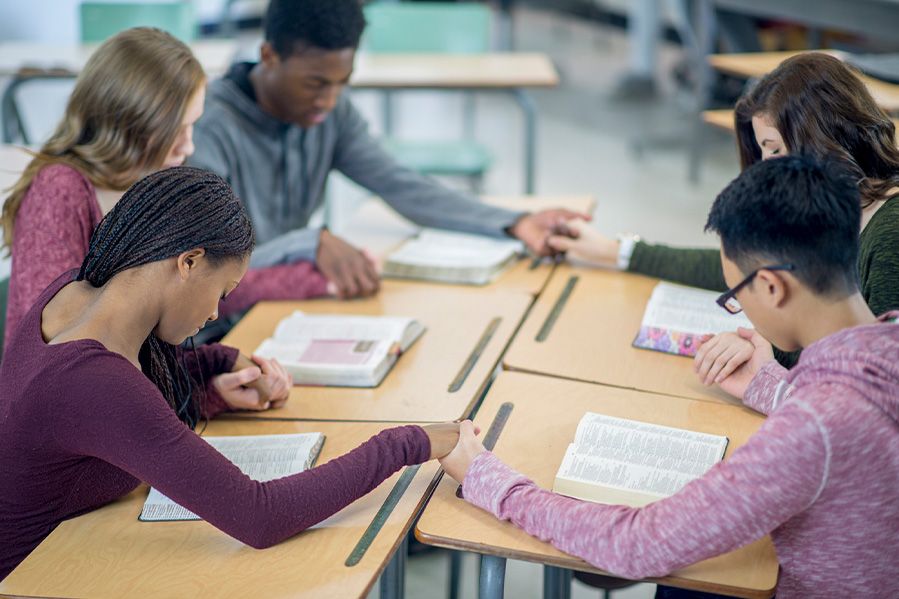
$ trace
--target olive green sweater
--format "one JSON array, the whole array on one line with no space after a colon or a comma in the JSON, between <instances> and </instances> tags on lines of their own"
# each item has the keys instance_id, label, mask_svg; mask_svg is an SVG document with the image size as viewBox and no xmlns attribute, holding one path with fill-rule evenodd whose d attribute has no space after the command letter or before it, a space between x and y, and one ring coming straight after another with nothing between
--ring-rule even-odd
<instances>
[{"instance_id":1,"label":"olive green sweater","mask_svg":"<svg viewBox=\"0 0 899 599\"><path fill-rule=\"evenodd\" d=\"M874 314L879 315L891 310L899 309L899 195L888 200L878 209L860 235L859 269L860 287L863 296ZM689 285L722 292L728 288L724 280L718 249L686 249L638 242L634 248L628 271ZM777 351L778 362L789 368L798 360L799 352L787 353Z\"/></svg>"}]
</instances>

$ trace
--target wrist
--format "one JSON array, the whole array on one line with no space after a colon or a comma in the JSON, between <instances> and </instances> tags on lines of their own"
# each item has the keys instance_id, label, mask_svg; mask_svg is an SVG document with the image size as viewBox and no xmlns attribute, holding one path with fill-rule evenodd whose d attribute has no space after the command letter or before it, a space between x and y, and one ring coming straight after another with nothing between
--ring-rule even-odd
<instances>
[{"instance_id":1,"label":"wrist","mask_svg":"<svg viewBox=\"0 0 899 599\"><path fill-rule=\"evenodd\" d=\"M632 233L626 233L617 235L617 249L615 257L615 265L618 269L623 271L628 270L635 246L640 240L640 236Z\"/></svg>"},{"instance_id":2,"label":"wrist","mask_svg":"<svg viewBox=\"0 0 899 599\"><path fill-rule=\"evenodd\" d=\"M530 213L523 213L517 217L513 223L503 229L505 234L516 239L521 239L520 234L520 228L523 223L530 215Z\"/></svg>"}]
</instances>

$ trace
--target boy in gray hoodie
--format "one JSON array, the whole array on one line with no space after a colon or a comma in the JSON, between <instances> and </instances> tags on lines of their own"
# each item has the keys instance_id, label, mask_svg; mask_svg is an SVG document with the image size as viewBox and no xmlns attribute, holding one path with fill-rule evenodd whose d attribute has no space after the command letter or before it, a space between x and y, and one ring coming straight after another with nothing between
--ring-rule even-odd
<instances>
[{"instance_id":1,"label":"boy in gray hoodie","mask_svg":"<svg viewBox=\"0 0 899 599\"><path fill-rule=\"evenodd\" d=\"M551 253L544 240L562 221L575 215L567 210L551 210L529 215L488 206L471 197L451 190L398 164L368 133L367 124L342 92L351 76L355 54L365 23L359 0L272 0L267 11L260 63L236 63L224 78L210 83L204 115L194 127L195 152L189 163L215 172L227 180L249 209L259 243L251 261L252 269L303 260L313 261L342 297L369 295L378 290L378 275L364 254L326 229L307 228L310 215L323 203L326 178L333 168L384 199L395 211L421 225L495 236L511 235L525 242L530 249L542 255Z\"/></svg>"}]
</instances>

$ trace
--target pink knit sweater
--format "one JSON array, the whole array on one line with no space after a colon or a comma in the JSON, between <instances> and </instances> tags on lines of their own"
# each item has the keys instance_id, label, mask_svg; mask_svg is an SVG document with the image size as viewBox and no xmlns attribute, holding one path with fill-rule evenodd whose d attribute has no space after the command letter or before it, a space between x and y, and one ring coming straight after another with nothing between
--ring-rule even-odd
<instances>
[{"instance_id":1,"label":"pink knit sweater","mask_svg":"<svg viewBox=\"0 0 899 599\"><path fill-rule=\"evenodd\" d=\"M94 186L82 173L66 165L58 164L42 168L35 177L22 202L15 222L5 344L9 343L12 334L25 314L43 290L61 274L81 265L89 247L91 234L103 217ZM220 315L224 316L244 310L261 300L303 299L325 294L327 281L308 261L248 271L240 284L220 306Z\"/></svg>"},{"instance_id":2,"label":"pink knit sweater","mask_svg":"<svg viewBox=\"0 0 899 599\"><path fill-rule=\"evenodd\" d=\"M798 365L788 372L774 365L759 374L761 386L749 398L748 406L770 415L763 426L729 458L673 496L641 508L588 503L553 494L507 467L493 453L485 452L474 460L464 480L465 499L605 571L631 579L663 576L682 567L736 549L770 533L781 565L777 599L796 597L899 597L899 336L899 325L886 322L844 330L814 343L803 352ZM894 320L899 313L885 315Z\"/></svg>"}]
</instances>

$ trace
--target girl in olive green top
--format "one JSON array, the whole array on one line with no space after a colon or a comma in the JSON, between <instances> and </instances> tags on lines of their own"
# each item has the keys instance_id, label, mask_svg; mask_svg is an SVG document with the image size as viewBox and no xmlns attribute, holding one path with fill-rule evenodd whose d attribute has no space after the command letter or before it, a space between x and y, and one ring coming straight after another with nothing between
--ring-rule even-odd
<instances>
[{"instance_id":1,"label":"girl in olive green top","mask_svg":"<svg viewBox=\"0 0 899 599\"><path fill-rule=\"evenodd\" d=\"M859 274L862 293L873 313L880 314L899 307L899 151L894 123L877 105L865 86L843 62L824 53L804 53L786 60L776 69L761 79L755 88L738 102L735 113L736 131L742 169L760 160L795 153L802 153L841 160L858 179L862 201L862 227L860 237ZM718 251L713 249L687 249L645 243L633 236L622 236L617 241L604 236L581 221L568 222L570 237L560 235L549 238L550 247L599 266L616 268L707 289L725 291L725 285ZM778 360L789 368L798 358L798 354L777 353Z\"/></svg>"}]
</instances>

